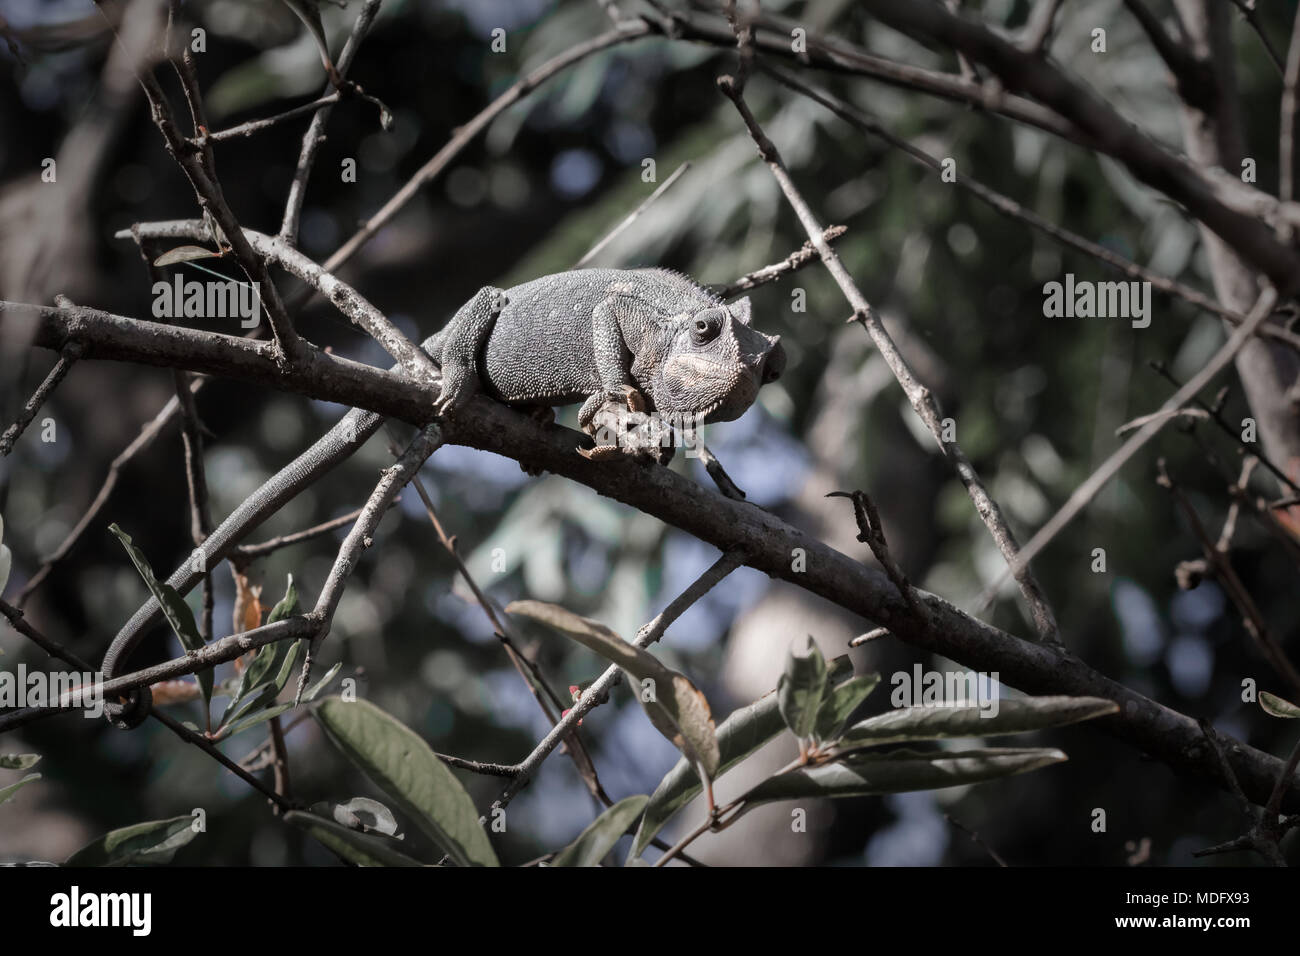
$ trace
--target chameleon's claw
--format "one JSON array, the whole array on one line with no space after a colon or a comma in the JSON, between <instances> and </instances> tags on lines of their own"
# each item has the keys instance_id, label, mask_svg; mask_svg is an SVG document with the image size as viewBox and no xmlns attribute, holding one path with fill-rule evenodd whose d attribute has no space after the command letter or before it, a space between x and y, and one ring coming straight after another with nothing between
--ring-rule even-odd
<instances>
[{"instance_id":1,"label":"chameleon's claw","mask_svg":"<svg viewBox=\"0 0 1300 956\"><path fill-rule=\"evenodd\" d=\"M623 458L625 454L617 445L601 445L591 449L577 448L578 453L590 461L606 461Z\"/></svg>"},{"instance_id":2,"label":"chameleon's claw","mask_svg":"<svg viewBox=\"0 0 1300 956\"><path fill-rule=\"evenodd\" d=\"M644 413L647 407L644 397L636 387L629 385L623 385L620 392L628 411L636 413Z\"/></svg>"}]
</instances>

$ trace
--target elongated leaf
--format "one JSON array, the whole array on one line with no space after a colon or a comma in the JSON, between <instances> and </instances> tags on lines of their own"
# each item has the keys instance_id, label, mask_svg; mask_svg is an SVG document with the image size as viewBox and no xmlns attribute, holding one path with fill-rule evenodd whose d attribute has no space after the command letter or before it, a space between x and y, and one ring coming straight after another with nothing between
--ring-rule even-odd
<instances>
[{"instance_id":1,"label":"elongated leaf","mask_svg":"<svg viewBox=\"0 0 1300 956\"><path fill-rule=\"evenodd\" d=\"M786 727L779 709L776 691L772 691L753 703L733 711L717 729L716 736L720 753L718 777L777 736ZM640 856L671 817L701 792L703 786L688 760L682 759L663 778L652 794L639 827L629 859ZM828 668L828 679L833 684L853 672L847 655L832 659Z\"/></svg>"},{"instance_id":2,"label":"elongated leaf","mask_svg":"<svg viewBox=\"0 0 1300 956\"><path fill-rule=\"evenodd\" d=\"M825 694L817 714L814 730L815 735L819 740L826 741L834 740L851 714L877 686L880 678L878 673L856 677Z\"/></svg>"},{"instance_id":3,"label":"elongated leaf","mask_svg":"<svg viewBox=\"0 0 1300 956\"><path fill-rule=\"evenodd\" d=\"M1268 692L1261 692L1259 698L1260 706L1270 715L1282 718L1300 718L1300 706Z\"/></svg>"},{"instance_id":4,"label":"elongated leaf","mask_svg":"<svg viewBox=\"0 0 1300 956\"><path fill-rule=\"evenodd\" d=\"M357 831L331 820L304 811L290 811L284 815L287 822L302 829L343 859L359 866L393 866L412 867L427 865L393 848L383 837Z\"/></svg>"},{"instance_id":5,"label":"elongated leaf","mask_svg":"<svg viewBox=\"0 0 1300 956\"><path fill-rule=\"evenodd\" d=\"M294 641L281 641L259 648L248 666L243 672L218 726L240 721L256 707L270 704L283 688L293 670L293 663L304 647L305 638ZM286 619L297 612L298 596L291 573L287 578L285 595L273 608L267 618L267 625ZM261 625L260 611L254 610L248 623L252 628ZM250 594L245 600L256 608L256 594ZM249 588L245 579L241 579L240 587Z\"/></svg>"},{"instance_id":6,"label":"elongated leaf","mask_svg":"<svg viewBox=\"0 0 1300 956\"><path fill-rule=\"evenodd\" d=\"M646 700L638 687L633 686L636 694L654 725L710 777L716 773L720 760L714 724L709 706L703 694L683 675L667 667L652 655L628 642L606 626L575 614L557 605L530 600L513 602L505 608L507 613L531 618L552 627L627 671L637 685L650 680L654 689L653 700Z\"/></svg>"},{"instance_id":7,"label":"elongated leaf","mask_svg":"<svg viewBox=\"0 0 1300 956\"><path fill-rule=\"evenodd\" d=\"M162 864L170 862L176 850L190 842L197 834L193 827L193 818L188 815L146 822L111 831L74 853L66 862L66 866L121 866L131 864Z\"/></svg>"},{"instance_id":8,"label":"elongated leaf","mask_svg":"<svg viewBox=\"0 0 1300 956\"><path fill-rule=\"evenodd\" d=\"M805 739L812 735L826 683L826 666L823 656L812 638L808 635L802 648L798 647L797 640L788 653L784 672L779 681L777 691L780 710L786 724L797 737Z\"/></svg>"},{"instance_id":9,"label":"elongated leaf","mask_svg":"<svg viewBox=\"0 0 1300 956\"><path fill-rule=\"evenodd\" d=\"M6 546L0 543L0 594L2 594L7 583L10 574L12 563L12 555L10 549Z\"/></svg>"},{"instance_id":10,"label":"elongated leaf","mask_svg":"<svg viewBox=\"0 0 1300 956\"><path fill-rule=\"evenodd\" d=\"M322 61L328 73L334 75L335 69L331 60L319 10L316 0L283 0L288 7L300 18L307 27L317 45Z\"/></svg>"},{"instance_id":11,"label":"elongated leaf","mask_svg":"<svg viewBox=\"0 0 1300 956\"><path fill-rule=\"evenodd\" d=\"M243 717L222 727L219 733L214 735L213 740L224 740L235 735L274 718L294 708L295 704L291 700Z\"/></svg>"},{"instance_id":12,"label":"elongated leaf","mask_svg":"<svg viewBox=\"0 0 1300 956\"><path fill-rule=\"evenodd\" d=\"M289 648L295 642L278 642L268 647L262 646L246 671L247 678L245 686L251 690L256 688L269 677L277 673L285 657L290 653ZM298 605L298 594L291 574L288 575L285 595L272 609L266 620L267 625L286 619L296 613Z\"/></svg>"},{"instance_id":13,"label":"elongated leaf","mask_svg":"<svg viewBox=\"0 0 1300 956\"><path fill-rule=\"evenodd\" d=\"M324 688L330 683L341 668L342 663L338 662L318 681L309 688L304 694L301 701L305 703L313 701Z\"/></svg>"},{"instance_id":14,"label":"elongated leaf","mask_svg":"<svg viewBox=\"0 0 1300 956\"><path fill-rule=\"evenodd\" d=\"M223 716L223 724L227 722L235 722L261 708L272 704L283 688L289 677L293 672L302 643L300 640L278 642L287 646L287 656L273 655L281 658L278 662L279 669L270 679L253 688L242 701L228 709L230 712L228 717ZM262 651L270 650L267 646Z\"/></svg>"},{"instance_id":15,"label":"elongated leaf","mask_svg":"<svg viewBox=\"0 0 1300 956\"><path fill-rule=\"evenodd\" d=\"M16 792L25 785L41 778L41 774L30 774L15 783L0 788L0 806L13 797Z\"/></svg>"},{"instance_id":16,"label":"elongated leaf","mask_svg":"<svg viewBox=\"0 0 1300 956\"><path fill-rule=\"evenodd\" d=\"M200 650L204 645L191 610L175 588L157 579L150 564L142 551L132 543L132 538L114 523L108 529L119 539L146 585L161 607L164 616L178 637L185 650L189 652ZM214 678L212 668L195 673L203 694L205 718L208 714L212 694Z\"/></svg>"},{"instance_id":17,"label":"elongated leaf","mask_svg":"<svg viewBox=\"0 0 1300 956\"><path fill-rule=\"evenodd\" d=\"M219 253L194 245L183 245L172 249L158 257L154 262L155 266L160 267L188 261L220 257Z\"/></svg>"},{"instance_id":18,"label":"elongated leaf","mask_svg":"<svg viewBox=\"0 0 1300 956\"><path fill-rule=\"evenodd\" d=\"M23 770L28 769L40 761L41 756L37 754L0 754L0 769L13 770Z\"/></svg>"},{"instance_id":19,"label":"elongated leaf","mask_svg":"<svg viewBox=\"0 0 1300 956\"><path fill-rule=\"evenodd\" d=\"M997 716L985 716L981 707L927 707L899 709L868 718L851 727L839 740L842 749L943 738L994 736L1021 733L1065 725L1117 712L1118 707L1113 701L1090 697L1046 696L1000 701Z\"/></svg>"},{"instance_id":20,"label":"elongated leaf","mask_svg":"<svg viewBox=\"0 0 1300 956\"><path fill-rule=\"evenodd\" d=\"M645 794L626 798L610 807L582 832L576 840L558 853L550 865L557 867L595 867L615 845L646 805L649 799Z\"/></svg>"},{"instance_id":21,"label":"elongated leaf","mask_svg":"<svg viewBox=\"0 0 1300 956\"><path fill-rule=\"evenodd\" d=\"M362 700L351 703L329 696L313 708L313 714L332 743L388 795L436 843L460 865L498 866L497 859L473 804L458 780L418 735L372 703Z\"/></svg>"},{"instance_id":22,"label":"elongated leaf","mask_svg":"<svg viewBox=\"0 0 1300 956\"><path fill-rule=\"evenodd\" d=\"M325 816L339 824L354 830L360 827L364 827L365 832L375 832L385 836L395 836L397 832L397 821L391 811L382 803L366 797L355 797L345 803L339 804L325 804L313 806L312 811ZM324 807L323 811L317 807Z\"/></svg>"},{"instance_id":23,"label":"elongated leaf","mask_svg":"<svg viewBox=\"0 0 1300 956\"><path fill-rule=\"evenodd\" d=\"M865 753L852 755L830 764L783 773L762 782L743 796L745 802L756 804L780 800L820 797L852 797L941 788L975 783L999 777L1026 772L1066 760L1066 755L1059 750L1047 748L1009 749L922 753L904 751L882 754Z\"/></svg>"}]
</instances>

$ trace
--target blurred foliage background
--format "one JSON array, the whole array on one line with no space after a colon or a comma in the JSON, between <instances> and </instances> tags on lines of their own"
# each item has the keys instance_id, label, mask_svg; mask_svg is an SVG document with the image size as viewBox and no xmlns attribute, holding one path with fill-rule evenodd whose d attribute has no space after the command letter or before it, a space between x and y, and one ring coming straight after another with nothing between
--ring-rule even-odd
<instances>
[{"instance_id":1,"label":"blurred foliage background","mask_svg":"<svg viewBox=\"0 0 1300 956\"><path fill-rule=\"evenodd\" d=\"M1224 339L1219 320L1157 295L1149 329L1120 320L1043 318L1042 284L1068 274L1101 281L1118 277L950 187L911 161L760 75L747 95L815 211L849 230L836 248L958 427L958 438L1024 541L1116 445L1115 428L1163 403L1172 388L1147 366L1158 359L1185 380ZM789 255L805 237L714 78L734 68L733 51L654 38L592 56L508 111L341 272L412 337L431 333L483 284L506 285L566 268L652 191L641 162L653 158L659 183L688 160L687 174L599 256L600 265L664 265L717 284ZM878 501L895 554L914 581L965 608L999 574L1003 563L958 481L947 470L829 277L816 266L752 293L757 326L782 335L791 363L742 421L710 427L705 438L750 499L868 561L839 490L864 488ZM0 293L39 302L65 291L79 303L148 318L151 293L138 253L111 235L132 222L195 216L193 196L134 91L116 116L98 99L107 38L83 0L0 0L9 28L85 22L18 58L0 47ZM1071 754L1067 765L970 789L819 806L806 835L789 833L789 807L775 805L691 849L708 862L988 865L986 853L942 817L947 811L1014 864L1189 864L1192 851L1241 832L1232 800L1084 726L1039 736ZM1240 700L1243 678L1280 691L1214 582L1180 593L1172 567L1200 550L1153 473L1157 456L1188 487L1207 526L1218 529L1237 468L1236 450L1203 424L1190 434L1167 428L1035 563L1071 650L1107 674L1271 753L1285 753L1295 731ZM393 109L394 129L380 130L375 108L354 98L335 109L309 189L300 246L323 260L463 124L526 70L609 25L595 0L387 0L350 76ZM442 752L491 761L518 761L547 725L439 546L413 490L407 490L358 568L321 655ZM711 547L559 477L528 478L508 459L449 446L423 472L442 519L493 598L553 600L631 635L717 557ZM179 863L330 863L325 850L277 820L245 785L155 725L120 734L96 722L64 718L23 727L3 749L41 752L43 779L0 810L0 859L60 859L102 830L206 807L210 834L181 851ZM1168 275L1209 288L1200 239L1177 209L1088 151L978 111L865 79L806 73L893 130L1049 218ZM57 442L30 430L4 466L3 512L17 589L76 522L114 459L173 392L166 371L82 362L52 400ZM93 660L147 594L106 525L118 522L163 571L190 553L181 439L174 426L126 467L103 515L27 605L36 626ZM774 687L790 640L811 632L830 656L870 625L750 570L739 570L674 625L656 653L701 685L719 717ZM316 97L324 79L314 45L284 4L246 0L189 0L182 9L209 32L197 67L218 129ZM232 382L212 381L199 396L214 513L220 518L333 422L342 409ZM1052 53L1154 136L1180 149L1175 104L1162 67L1119 0L1075 0L1062 10ZM306 118L216 148L224 192L246 227L277 230ZM677 757L623 690L585 720L582 732L611 797L650 791ZM519 862L571 840L598 812L568 758L557 754L512 806L502 859ZM846 0L766 1L763 7L881 55L941 70L956 64L871 22ZM389 455L382 436L264 525L255 540L305 527L360 506ZM1286 644L1296 641L1294 568L1259 526L1240 524L1234 566ZM1247 129L1263 188L1275 188L1278 78L1242 24L1236 38ZM305 722L288 735L296 794L308 800L374 794ZM311 602L343 532L279 552L254 568L273 602L290 572ZM349 357L386 366L390 360L366 337L317 301L298 320L304 336ZM530 632L530 651L555 687L587 683L602 669L598 658L552 635ZM887 675L867 709L886 708L889 675L912 666L953 667L886 640L854 653L857 669ZM35 180L47 155L89 166L84 192ZM967 4L1009 30L1025 22L1026 0ZM1011 590L987 616L1018 635L1032 630ZM1284 47L1294 5L1261 8L1263 27ZM336 52L360 4L322 10ZM25 243L58 222L57 255L32 264ZM218 634L228 633L233 585L223 568L216 576ZM5 359L30 391L54 358ZM5 628L5 667L44 658ZM175 638L158 629L136 663L175 655ZM490 804L502 781L462 774L479 807ZM77 131L108 123L107 134L70 153ZM255 731L225 745L236 758L262 742ZM1090 53L1089 31L1107 27L1109 53ZM507 52L490 52L490 30L507 30ZM672 464L711 488L698 461ZM339 181L344 158L357 159L357 182ZM1235 387L1225 417L1248 414ZM1093 809L1107 810L1107 832L1092 831ZM1105 573L1090 570L1096 547L1106 549ZM806 290L807 311L792 311L793 289Z\"/></svg>"}]
</instances>

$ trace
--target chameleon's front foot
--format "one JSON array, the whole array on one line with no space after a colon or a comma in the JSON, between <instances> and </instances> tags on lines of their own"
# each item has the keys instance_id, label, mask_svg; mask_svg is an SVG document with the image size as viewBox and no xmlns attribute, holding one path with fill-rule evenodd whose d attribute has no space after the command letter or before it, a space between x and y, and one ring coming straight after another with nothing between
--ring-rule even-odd
<instances>
[{"instance_id":1,"label":"chameleon's front foot","mask_svg":"<svg viewBox=\"0 0 1300 956\"><path fill-rule=\"evenodd\" d=\"M629 389L634 396L622 394L615 398L608 398L599 404L583 425L584 430L595 439L596 447L591 449L579 448L577 452L589 460L601 462L629 457L641 461L654 461L665 465L673 458L672 432L658 418L645 412L639 393ZM629 407L636 400L641 408Z\"/></svg>"}]
</instances>

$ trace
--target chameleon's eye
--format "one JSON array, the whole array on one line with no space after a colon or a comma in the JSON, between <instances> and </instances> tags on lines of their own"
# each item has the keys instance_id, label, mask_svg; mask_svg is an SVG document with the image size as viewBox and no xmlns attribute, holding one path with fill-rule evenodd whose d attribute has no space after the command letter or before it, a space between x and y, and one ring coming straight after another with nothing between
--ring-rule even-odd
<instances>
[{"instance_id":1,"label":"chameleon's eye","mask_svg":"<svg viewBox=\"0 0 1300 956\"><path fill-rule=\"evenodd\" d=\"M717 338L722 328L722 321L720 316L711 312L698 314L693 320L692 331L692 339L696 345L703 345Z\"/></svg>"}]
</instances>

